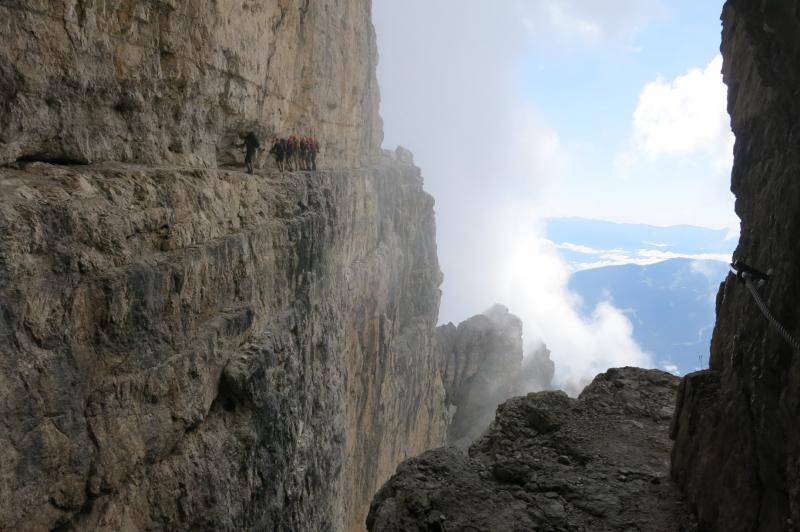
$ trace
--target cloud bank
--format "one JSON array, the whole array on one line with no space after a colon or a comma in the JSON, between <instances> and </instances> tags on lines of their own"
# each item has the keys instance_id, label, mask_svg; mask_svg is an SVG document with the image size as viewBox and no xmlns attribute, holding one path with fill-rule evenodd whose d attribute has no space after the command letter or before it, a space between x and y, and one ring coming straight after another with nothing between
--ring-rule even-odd
<instances>
[{"instance_id":1,"label":"cloud bank","mask_svg":"<svg viewBox=\"0 0 800 532\"><path fill-rule=\"evenodd\" d=\"M574 171L573 156L554 126L546 122L522 90L526 54L535 48L590 48L630 43L632 36L658 12L657 0L584 0L487 2L480 0L405 0L374 0L374 14L381 58L379 68L387 149L400 144L411 149L436 202L439 258L445 276L440 321L458 322L499 302L523 319L526 342L544 340L556 365L556 382L573 393L607 367L629 365L652 367L655 362L633 341L631 324L624 313L609 304L599 305L587 319L577 311L577 299L567 288L570 270L556 247L544 237L541 205L545 190L553 183L567 182ZM658 147L661 122L657 117L658 98L645 98L643 141ZM638 164L642 152L635 143L632 166ZM684 82L666 91L684 93ZM583 191L584 201L592 201L591 192Z\"/></svg>"},{"instance_id":2,"label":"cloud bank","mask_svg":"<svg viewBox=\"0 0 800 532\"><path fill-rule=\"evenodd\" d=\"M654 362L651 355L644 353L632 338L633 327L624 313L607 302L597 306L587 319L579 313L579 298L568 290L570 269L559 253L557 247L543 236L541 222L524 203L514 205L504 204L503 210L495 213L493 224L486 233L492 237L484 251L493 258L492 264L487 264L486 298L499 298L522 319L525 329L526 341L534 344L539 337L546 343L556 364L555 382L572 394L577 394L594 376L610 367L630 365L653 368Z\"/></svg>"}]
</instances>

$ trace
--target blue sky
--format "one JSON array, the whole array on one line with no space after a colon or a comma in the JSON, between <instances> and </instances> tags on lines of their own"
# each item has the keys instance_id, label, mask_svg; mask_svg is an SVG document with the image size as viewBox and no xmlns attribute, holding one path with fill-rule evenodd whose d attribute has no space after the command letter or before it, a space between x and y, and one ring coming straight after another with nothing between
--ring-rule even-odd
<instances>
[{"instance_id":1,"label":"blue sky","mask_svg":"<svg viewBox=\"0 0 800 532\"><path fill-rule=\"evenodd\" d=\"M692 67L704 65L718 53L720 42L720 22L721 2L676 0L664 5L653 15L653 19L641 32L637 32L631 40L614 47L572 49L559 53L531 45L524 55L523 93L542 110L548 122L559 125L560 134L572 141L593 141L592 132L607 127L618 139L627 136L639 93L644 85L658 76L672 80Z\"/></svg>"},{"instance_id":2,"label":"blue sky","mask_svg":"<svg viewBox=\"0 0 800 532\"><path fill-rule=\"evenodd\" d=\"M374 0L374 16L381 59L379 66L386 149L402 145L413 151L429 192L436 198L438 253L445 277L440 320L459 322L499 301L523 318L527 341L545 340L557 360L570 360L574 368L561 364L560 382L575 382L615 364L647 365L648 357L632 342L628 321L610 306L600 308L587 320L576 313L574 297L567 289L568 267L543 235L546 218L569 216L658 225L686 224L727 229L734 235L738 226L729 189L732 144L720 71L719 47L722 0L503 0Z\"/></svg>"},{"instance_id":3,"label":"blue sky","mask_svg":"<svg viewBox=\"0 0 800 532\"><path fill-rule=\"evenodd\" d=\"M634 139L639 133L632 123L644 89L649 84L661 82L664 88L674 83L673 92L679 92L680 80L694 69L707 69L719 53L721 3L715 2L687 2L654 3L634 29L603 41L563 43L557 48L531 39L521 57L520 97L556 135L570 167L544 191L553 201L543 207L547 215L587 216L629 222L643 222L665 225L683 223L730 228L734 233L738 222L732 212L733 198L727 192L728 166L718 160L731 149L720 135L716 146L703 146L643 157ZM580 197L583 191L606 204L606 209L569 199ZM636 161L627 172L620 171L621 161ZM672 205L682 205L679 209L660 208L664 198ZM709 149L715 150L718 154L709 158ZM718 108L724 112L723 95Z\"/></svg>"}]
</instances>

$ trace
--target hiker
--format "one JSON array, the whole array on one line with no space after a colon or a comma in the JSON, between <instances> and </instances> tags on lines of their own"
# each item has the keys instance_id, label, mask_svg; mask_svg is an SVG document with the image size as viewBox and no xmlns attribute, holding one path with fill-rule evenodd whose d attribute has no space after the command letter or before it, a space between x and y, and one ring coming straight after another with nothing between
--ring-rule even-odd
<instances>
[{"instance_id":1,"label":"hiker","mask_svg":"<svg viewBox=\"0 0 800 532\"><path fill-rule=\"evenodd\" d=\"M257 151L260 147L259 141L254 132L250 131L248 134L240 133L240 139L243 139L243 144L238 147L244 148L246 152L245 158L245 162L248 174L254 174L254 163Z\"/></svg>"},{"instance_id":2,"label":"hiker","mask_svg":"<svg viewBox=\"0 0 800 532\"><path fill-rule=\"evenodd\" d=\"M281 138L280 143L283 150L284 158L284 170L290 170L289 164L290 156L290 152L288 142L286 138Z\"/></svg>"},{"instance_id":3,"label":"hiker","mask_svg":"<svg viewBox=\"0 0 800 532\"><path fill-rule=\"evenodd\" d=\"M295 170L301 170L300 163L300 143L299 139L297 135L293 135L290 137L290 141L292 148L294 158L294 162Z\"/></svg>"},{"instance_id":4,"label":"hiker","mask_svg":"<svg viewBox=\"0 0 800 532\"><path fill-rule=\"evenodd\" d=\"M307 142L307 138L301 136L300 141L300 157L301 165L303 170L309 170L308 159L309 148Z\"/></svg>"},{"instance_id":5,"label":"hiker","mask_svg":"<svg viewBox=\"0 0 800 532\"><path fill-rule=\"evenodd\" d=\"M285 140L285 160L289 171L293 171L294 169L295 154L293 141L291 136Z\"/></svg>"},{"instance_id":6,"label":"hiker","mask_svg":"<svg viewBox=\"0 0 800 532\"><path fill-rule=\"evenodd\" d=\"M279 171L284 172L285 141L276 137L273 142L273 145L270 151L274 158Z\"/></svg>"},{"instance_id":7,"label":"hiker","mask_svg":"<svg viewBox=\"0 0 800 532\"><path fill-rule=\"evenodd\" d=\"M309 151L308 149L309 164L309 168L312 172L317 170L316 163L316 159L319 147L315 138L310 136L308 139Z\"/></svg>"}]
</instances>

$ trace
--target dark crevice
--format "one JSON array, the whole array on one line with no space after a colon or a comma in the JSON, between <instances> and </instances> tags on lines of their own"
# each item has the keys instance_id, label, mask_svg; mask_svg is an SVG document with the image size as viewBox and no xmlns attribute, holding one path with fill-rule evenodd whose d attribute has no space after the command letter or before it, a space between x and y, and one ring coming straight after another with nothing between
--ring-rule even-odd
<instances>
[{"instance_id":1,"label":"dark crevice","mask_svg":"<svg viewBox=\"0 0 800 532\"><path fill-rule=\"evenodd\" d=\"M17 163L28 163L39 162L61 166L68 166L87 165L90 163L85 159L80 159L64 156L53 156L46 154L35 154L31 155L26 155L18 158Z\"/></svg>"},{"instance_id":2,"label":"dark crevice","mask_svg":"<svg viewBox=\"0 0 800 532\"><path fill-rule=\"evenodd\" d=\"M240 405L244 402L243 390L239 389L235 383L223 371L218 386L218 393L213 403L215 403L222 407L227 412L235 412Z\"/></svg>"}]
</instances>

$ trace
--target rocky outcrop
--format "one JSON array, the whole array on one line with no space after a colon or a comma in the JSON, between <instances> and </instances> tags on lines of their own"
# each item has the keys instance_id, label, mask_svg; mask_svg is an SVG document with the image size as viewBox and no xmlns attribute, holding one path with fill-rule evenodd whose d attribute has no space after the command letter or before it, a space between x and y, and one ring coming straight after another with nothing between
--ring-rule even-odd
<instances>
[{"instance_id":1,"label":"rocky outcrop","mask_svg":"<svg viewBox=\"0 0 800 532\"><path fill-rule=\"evenodd\" d=\"M475 316L456 326L451 323L438 327L436 334L438 348L443 364L443 375L447 406L452 414L448 427L448 443L465 449L487 428L494 417L496 407L512 396L550 388L554 365L549 359L549 352L543 347L523 361L522 321L501 305L496 305L484 313Z\"/></svg>"},{"instance_id":2,"label":"rocky outcrop","mask_svg":"<svg viewBox=\"0 0 800 532\"><path fill-rule=\"evenodd\" d=\"M390 162L364 170L254 176L224 170L153 168L115 164L61 167L38 163L0 171L0 505L0 530L352 530L362 529L369 499L401 459L444 443L444 391L433 347L441 277L437 264L432 199L422 191L418 169Z\"/></svg>"},{"instance_id":3,"label":"rocky outcrop","mask_svg":"<svg viewBox=\"0 0 800 532\"><path fill-rule=\"evenodd\" d=\"M469 457L452 448L429 451L400 465L394 477L378 492L371 507L367 523L370 531L448 531L452 530L555 531L578 530L605 531L633 530L672 531L686 530L691 524L681 503L678 489L669 479L669 426L679 379L662 371L625 368L613 369L597 377L576 401L560 391L534 393L511 399L498 408L497 416L487 432L469 448Z\"/></svg>"},{"instance_id":4,"label":"rocky outcrop","mask_svg":"<svg viewBox=\"0 0 800 532\"><path fill-rule=\"evenodd\" d=\"M553 389L553 380L555 372L555 365L550 356L551 353L545 344L541 343L529 350L522 363L520 370L515 379L516 385L514 395L523 395L532 392L549 390Z\"/></svg>"},{"instance_id":5,"label":"rocky outcrop","mask_svg":"<svg viewBox=\"0 0 800 532\"><path fill-rule=\"evenodd\" d=\"M264 138L273 134L314 134L322 141L321 163L329 167L357 167L371 160L382 140L375 66L377 61L376 42L371 20L371 2L363 0L259 0L244 2L201 0L121 0L112 2L97 0L5 0L0 3L0 164L8 162L5 153L31 160L84 163L108 160L207 166L231 163L242 155L233 149L239 131L253 129Z\"/></svg>"},{"instance_id":6,"label":"rocky outcrop","mask_svg":"<svg viewBox=\"0 0 800 532\"><path fill-rule=\"evenodd\" d=\"M687 376L682 384L674 427L673 473L696 508L702 525L706 530L730 532L798 530L800 522L800 358L769 325L743 285L731 275L722 286L717 301L717 322L712 341L710 370ZM732 189L736 196L736 211L741 219L741 238L734 257L762 270L772 269L772 278L761 291L768 305L780 322L797 336L800 329L800 248L796 245L800 230L800 152L797 141L800 130L800 70L800 4L795 0L760 2L728 0L723 12L723 74L728 87L728 106L736 139Z\"/></svg>"}]
</instances>

